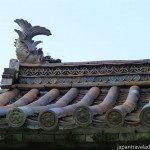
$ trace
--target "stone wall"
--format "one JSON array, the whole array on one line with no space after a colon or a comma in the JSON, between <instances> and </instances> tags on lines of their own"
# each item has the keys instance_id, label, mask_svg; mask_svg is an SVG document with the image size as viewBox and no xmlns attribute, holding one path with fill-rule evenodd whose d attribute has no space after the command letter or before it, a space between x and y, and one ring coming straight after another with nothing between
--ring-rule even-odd
<instances>
[{"instance_id":1,"label":"stone wall","mask_svg":"<svg viewBox=\"0 0 150 150\"><path fill-rule=\"evenodd\" d=\"M0 147L15 147L13 148L19 147L26 148L32 145L40 145L44 147L46 146L49 147L60 147L64 148L69 147L75 148L73 147L89 147L87 148L93 147L97 148L100 147L104 147L108 146L115 147L118 145L123 144L127 144L131 142L136 143L138 140L138 144L150 140L150 129L146 128L134 129L128 128L122 129L124 128L114 129L109 128L94 130L96 129L85 129L83 128L71 130L63 130L45 131L41 130L21 129L13 129L9 128L9 129L0 130Z\"/></svg>"}]
</instances>

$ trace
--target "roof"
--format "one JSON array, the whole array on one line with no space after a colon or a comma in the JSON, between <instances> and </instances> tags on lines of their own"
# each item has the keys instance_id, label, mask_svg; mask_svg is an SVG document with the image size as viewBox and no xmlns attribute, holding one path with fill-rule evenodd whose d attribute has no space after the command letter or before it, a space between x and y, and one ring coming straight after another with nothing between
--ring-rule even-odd
<instances>
[{"instance_id":1,"label":"roof","mask_svg":"<svg viewBox=\"0 0 150 150\"><path fill-rule=\"evenodd\" d=\"M0 114L1 118L0 125L5 128L12 127L18 128L25 127L35 129L43 128L43 130L66 129L72 129L80 127L105 128L106 127L112 128L123 127L135 127L148 126L150 125L149 116L149 106L144 106L149 103L150 83L149 79L150 69L150 60L111 61L80 62L72 63L63 63L41 64L22 64L13 59L10 62L9 68L5 68L2 77L2 89L4 90L0 96Z\"/></svg>"}]
</instances>

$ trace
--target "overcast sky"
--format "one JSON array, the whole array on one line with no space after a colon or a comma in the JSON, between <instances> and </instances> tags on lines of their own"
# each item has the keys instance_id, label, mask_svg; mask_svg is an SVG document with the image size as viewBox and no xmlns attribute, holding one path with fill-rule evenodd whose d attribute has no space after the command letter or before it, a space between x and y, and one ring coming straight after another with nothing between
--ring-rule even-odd
<instances>
[{"instance_id":1,"label":"overcast sky","mask_svg":"<svg viewBox=\"0 0 150 150\"><path fill-rule=\"evenodd\" d=\"M18 36L14 29L21 29L14 21L16 19L25 19L33 25L38 25L43 26L51 30L53 36L38 36L35 38L44 42L37 47L42 47L45 55L49 54L54 58L60 58L64 62L70 62L108 60L141 59L148 59L150 56L150 0L23 0L25 1L17 0L0 0L0 40L1 44L0 51L0 65L1 63L0 71L2 75L3 69L8 67L10 58L16 58L14 43L15 40Z\"/></svg>"}]
</instances>

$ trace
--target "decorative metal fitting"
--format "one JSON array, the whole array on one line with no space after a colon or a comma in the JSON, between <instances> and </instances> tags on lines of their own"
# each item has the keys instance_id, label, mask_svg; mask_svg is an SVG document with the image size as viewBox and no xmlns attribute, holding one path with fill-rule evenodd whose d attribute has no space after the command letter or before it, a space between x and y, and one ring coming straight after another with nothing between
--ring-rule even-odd
<instances>
[{"instance_id":1,"label":"decorative metal fitting","mask_svg":"<svg viewBox=\"0 0 150 150\"><path fill-rule=\"evenodd\" d=\"M146 108L145 106L141 111L140 115L139 116L140 120L143 125L148 126L150 127L150 104L148 104Z\"/></svg>"},{"instance_id":2,"label":"decorative metal fitting","mask_svg":"<svg viewBox=\"0 0 150 150\"><path fill-rule=\"evenodd\" d=\"M17 108L14 108L10 110L6 116L6 119L9 125L9 126L14 127L20 127L25 123L26 117L24 113L21 109Z\"/></svg>"},{"instance_id":3,"label":"decorative metal fitting","mask_svg":"<svg viewBox=\"0 0 150 150\"><path fill-rule=\"evenodd\" d=\"M121 127L123 125L124 121L124 116L120 110L116 109L113 109L109 110L106 114L105 119L108 125L108 126L113 127Z\"/></svg>"},{"instance_id":4,"label":"decorative metal fitting","mask_svg":"<svg viewBox=\"0 0 150 150\"><path fill-rule=\"evenodd\" d=\"M87 107L85 106L79 106L81 107L77 107L74 112L73 114L73 118L75 122L78 126L84 127L88 126L92 123L93 115L92 111Z\"/></svg>"},{"instance_id":5,"label":"decorative metal fitting","mask_svg":"<svg viewBox=\"0 0 150 150\"><path fill-rule=\"evenodd\" d=\"M58 123L58 118L55 112L51 110L44 110L46 111L42 111L39 115L38 119L39 123L39 126L44 130L51 130L55 128L56 128L56 127Z\"/></svg>"}]
</instances>

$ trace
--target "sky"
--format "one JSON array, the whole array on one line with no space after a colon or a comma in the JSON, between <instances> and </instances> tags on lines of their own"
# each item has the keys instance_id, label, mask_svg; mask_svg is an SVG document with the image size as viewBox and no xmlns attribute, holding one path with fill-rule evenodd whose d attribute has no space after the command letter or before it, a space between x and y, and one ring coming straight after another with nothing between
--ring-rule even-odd
<instances>
[{"instance_id":1,"label":"sky","mask_svg":"<svg viewBox=\"0 0 150 150\"><path fill-rule=\"evenodd\" d=\"M50 54L53 59L60 58L64 62L98 61L105 60L126 60L149 59L150 43L150 0L26 0L22 1L18 0L0 0L0 41L1 45L0 49L0 72L2 75L4 68L9 68L9 60L16 57L14 42L18 37L18 36L14 29L21 29L14 21L16 19L24 19L31 23L33 26L38 25L48 28L51 32L53 36L48 36L40 35L35 37L34 39L44 41L38 47L43 49L45 56Z\"/></svg>"}]
</instances>

